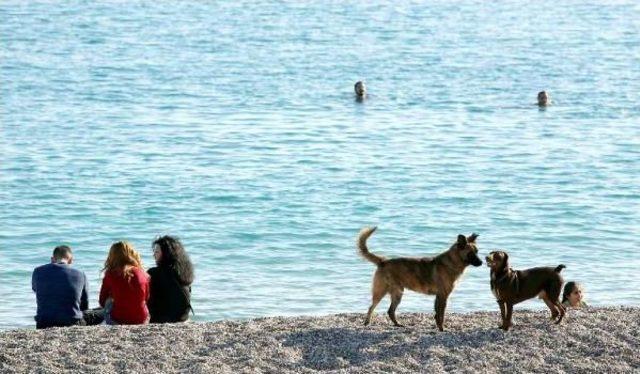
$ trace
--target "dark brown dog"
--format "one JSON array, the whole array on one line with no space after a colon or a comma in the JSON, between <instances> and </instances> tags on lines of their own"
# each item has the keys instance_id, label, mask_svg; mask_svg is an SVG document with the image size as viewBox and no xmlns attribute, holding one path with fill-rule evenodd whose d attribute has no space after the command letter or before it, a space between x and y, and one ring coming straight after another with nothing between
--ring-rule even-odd
<instances>
[{"instance_id":1,"label":"dark brown dog","mask_svg":"<svg viewBox=\"0 0 640 374\"><path fill-rule=\"evenodd\" d=\"M495 296L499 305L502 319L501 329L508 330L511 326L513 305L537 296L543 299L551 311L553 320L559 317L555 323L560 323L564 316L565 310L558 300L562 287L563 279L559 272L566 266L562 265L555 267L539 267L522 270L514 270L509 267L507 253L502 251L493 251L486 258L487 265L491 270L491 289Z\"/></svg>"},{"instance_id":2,"label":"dark brown dog","mask_svg":"<svg viewBox=\"0 0 640 374\"><path fill-rule=\"evenodd\" d=\"M373 311L382 298L389 292L391 299L391 304L388 311L388 315L395 326L402 326L396 319L395 311L401 300L405 287L413 291L436 296L435 305L435 318L438 329L443 332L445 310L448 297L453 290L458 279L468 265L480 266L483 262L477 255L476 239L479 235L473 234L467 238L463 235L458 235L457 242L450 247L450 249L433 258L428 257L416 258L399 258L389 259L370 253L365 242L377 227L365 228L359 233L358 244L359 252L367 260L377 265L372 284L372 303L368 311L364 326L370 323Z\"/></svg>"}]
</instances>

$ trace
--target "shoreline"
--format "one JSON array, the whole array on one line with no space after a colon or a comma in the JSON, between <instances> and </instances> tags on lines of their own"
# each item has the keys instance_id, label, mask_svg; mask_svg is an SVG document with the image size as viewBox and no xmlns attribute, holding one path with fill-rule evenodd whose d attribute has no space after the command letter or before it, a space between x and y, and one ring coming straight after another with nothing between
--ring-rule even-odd
<instances>
[{"instance_id":1,"label":"shoreline","mask_svg":"<svg viewBox=\"0 0 640 374\"><path fill-rule=\"evenodd\" d=\"M226 373L249 372L309 373L321 371L342 372L493 372L498 371L533 372L594 372L629 372L640 369L640 308L621 306L578 310L570 309L561 325L550 324L548 311L514 310L514 327L508 333L498 329L499 313L495 311L445 314L445 332L437 332L432 313L400 313L398 317L408 327L394 328L384 313L377 313L369 327L362 326L364 314L355 313L310 317L268 317L242 321L195 322L167 325L73 327L42 330L28 329L0 332L0 371L4 373L41 372L215 372Z\"/></svg>"}]
</instances>

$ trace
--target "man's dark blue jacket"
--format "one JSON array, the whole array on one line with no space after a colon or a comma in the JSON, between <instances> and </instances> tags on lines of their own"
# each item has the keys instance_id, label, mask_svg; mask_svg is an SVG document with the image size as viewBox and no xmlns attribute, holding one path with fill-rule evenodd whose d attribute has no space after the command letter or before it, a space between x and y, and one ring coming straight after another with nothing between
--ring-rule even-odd
<instances>
[{"instance_id":1,"label":"man's dark blue jacket","mask_svg":"<svg viewBox=\"0 0 640 374\"><path fill-rule=\"evenodd\" d=\"M65 263L51 263L35 268L32 277L32 287L37 299L37 312L35 319L40 325L63 326L74 324L83 318L83 311L88 308L88 299L87 280L84 272L80 271Z\"/></svg>"}]
</instances>

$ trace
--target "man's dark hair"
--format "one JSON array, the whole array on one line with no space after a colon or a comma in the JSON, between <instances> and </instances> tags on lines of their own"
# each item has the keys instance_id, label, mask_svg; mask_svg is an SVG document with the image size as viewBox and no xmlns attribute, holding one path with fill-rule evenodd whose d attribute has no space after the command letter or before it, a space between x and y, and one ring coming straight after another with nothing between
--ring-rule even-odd
<instances>
[{"instance_id":1,"label":"man's dark hair","mask_svg":"<svg viewBox=\"0 0 640 374\"><path fill-rule=\"evenodd\" d=\"M55 248L53 252L53 257L57 260L59 260L72 257L72 251L70 247L66 245L62 245L55 247Z\"/></svg>"}]
</instances>

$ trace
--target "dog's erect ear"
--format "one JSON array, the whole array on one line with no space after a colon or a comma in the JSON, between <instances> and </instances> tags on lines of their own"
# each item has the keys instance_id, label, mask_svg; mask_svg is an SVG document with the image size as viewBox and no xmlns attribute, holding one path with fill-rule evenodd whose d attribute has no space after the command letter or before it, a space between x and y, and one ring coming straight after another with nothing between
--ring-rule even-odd
<instances>
[{"instance_id":1,"label":"dog's erect ear","mask_svg":"<svg viewBox=\"0 0 640 374\"><path fill-rule=\"evenodd\" d=\"M459 234L457 238L457 245L459 249L463 249L466 247L467 243L467 239L464 235L460 234Z\"/></svg>"},{"instance_id":2,"label":"dog's erect ear","mask_svg":"<svg viewBox=\"0 0 640 374\"><path fill-rule=\"evenodd\" d=\"M476 240L479 235L475 233L471 233L473 234L468 238L468 242L473 243L475 243Z\"/></svg>"}]
</instances>

